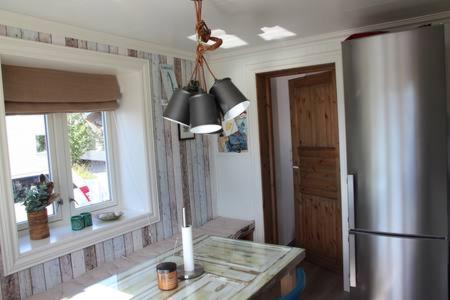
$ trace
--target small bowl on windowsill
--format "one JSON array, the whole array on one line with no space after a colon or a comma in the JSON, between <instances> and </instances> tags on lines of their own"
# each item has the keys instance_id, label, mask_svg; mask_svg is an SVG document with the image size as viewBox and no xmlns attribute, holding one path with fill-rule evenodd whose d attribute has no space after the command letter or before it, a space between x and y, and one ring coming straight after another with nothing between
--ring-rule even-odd
<instances>
[{"instance_id":1,"label":"small bowl on windowsill","mask_svg":"<svg viewBox=\"0 0 450 300\"><path fill-rule=\"evenodd\" d=\"M121 211L109 211L107 212L103 212L96 215L96 218L100 220L105 222L118 220L123 214L123 212Z\"/></svg>"}]
</instances>

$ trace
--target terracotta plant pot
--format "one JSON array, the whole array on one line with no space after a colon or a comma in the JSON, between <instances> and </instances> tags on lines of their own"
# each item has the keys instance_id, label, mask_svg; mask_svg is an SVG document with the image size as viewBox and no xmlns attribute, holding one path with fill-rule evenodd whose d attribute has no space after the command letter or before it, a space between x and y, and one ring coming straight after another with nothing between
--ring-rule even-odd
<instances>
[{"instance_id":1,"label":"terracotta plant pot","mask_svg":"<svg viewBox=\"0 0 450 300\"><path fill-rule=\"evenodd\" d=\"M47 209L46 209L39 211L35 212L27 213L29 227L30 239L33 240L38 240L47 238L50 235L48 223L48 218Z\"/></svg>"}]
</instances>

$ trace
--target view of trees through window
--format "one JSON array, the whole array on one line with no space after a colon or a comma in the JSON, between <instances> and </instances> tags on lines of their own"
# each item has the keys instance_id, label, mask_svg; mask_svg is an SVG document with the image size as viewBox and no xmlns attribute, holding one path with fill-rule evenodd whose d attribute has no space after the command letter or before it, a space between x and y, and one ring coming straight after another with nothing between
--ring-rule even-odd
<instances>
[{"instance_id":1,"label":"view of trees through window","mask_svg":"<svg viewBox=\"0 0 450 300\"><path fill-rule=\"evenodd\" d=\"M36 150L39 154L39 152L43 152L47 150L47 148L46 135L36 135Z\"/></svg>"},{"instance_id":2,"label":"view of trees through window","mask_svg":"<svg viewBox=\"0 0 450 300\"><path fill-rule=\"evenodd\" d=\"M75 113L67 114L68 129L72 168L72 175L74 186L75 207L79 207L102 202L109 200L109 185L107 167L107 159L105 145L104 119L102 113L98 112L90 113Z\"/></svg>"}]
</instances>

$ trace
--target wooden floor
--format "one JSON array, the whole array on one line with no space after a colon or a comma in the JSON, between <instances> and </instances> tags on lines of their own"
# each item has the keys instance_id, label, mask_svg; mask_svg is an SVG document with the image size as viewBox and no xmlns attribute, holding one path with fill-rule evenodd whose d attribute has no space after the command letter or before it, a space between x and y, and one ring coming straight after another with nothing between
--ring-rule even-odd
<instances>
[{"instance_id":1,"label":"wooden floor","mask_svg":"<svg viewBox=\"0 0 450 300\"><path fill-rule=\"evenodd\" d=\"M344 292L343 289L342 277L337 274L315 265L306 261L303 261L300 266L304 268L306 275L306 287L304 291L301 296L301 300L348 300L348 293Z\"/></svg>"}]
</instances>

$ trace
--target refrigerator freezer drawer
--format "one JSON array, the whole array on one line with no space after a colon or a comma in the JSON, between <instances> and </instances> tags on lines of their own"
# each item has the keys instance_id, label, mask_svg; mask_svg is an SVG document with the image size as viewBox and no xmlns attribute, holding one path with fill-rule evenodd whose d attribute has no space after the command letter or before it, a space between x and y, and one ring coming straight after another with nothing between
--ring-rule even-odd
<instances>
[{"instance_id":1,"label":"refrigerator freezer drawer","mask_svg":"<svg viewBox=\"0 0 450 300\"><path fill-rule=\"evenodd\" d=\"M405 238L362 233L351 233L355 242L355 249L351 249L351 256L355 256L355 276L354 285L350 291L350 299L379 300L397 300L448 299L448 241L436 239Z\"/></svg>"}]
</instances>

